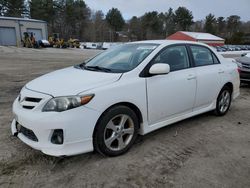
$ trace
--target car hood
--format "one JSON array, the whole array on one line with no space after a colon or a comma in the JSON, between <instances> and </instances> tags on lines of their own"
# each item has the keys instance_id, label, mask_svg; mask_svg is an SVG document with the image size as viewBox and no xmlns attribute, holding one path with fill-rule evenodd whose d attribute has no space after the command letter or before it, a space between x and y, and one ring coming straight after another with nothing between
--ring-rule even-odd
<instances>
[{"instance_id":1,"label":"car hood","mask_svg":"<svg viewBox=\"0 0 250 188\"><path fill-rule=\"evenodd\" d=\"M54 96L54 97L59 96L76 95L82 92L98 87L106 85L112 83L116 81L121 77L121 73L111 73L92 71L80 69L72 67L59 70L44 75L33 80L26 85L26 88L31 90L48 94Z\"/></svg>"},{"instance_id":2,"label":"car hood","mask_svg":"<svg viewBox=\"0 0 250 188\"><path fill-rule=\"evenodd\" d=\"M237 61L241 63L249 64L250 66L250 58L245 56L243 57L236 58L236 62Z\"/></svg>"}]
</instances>

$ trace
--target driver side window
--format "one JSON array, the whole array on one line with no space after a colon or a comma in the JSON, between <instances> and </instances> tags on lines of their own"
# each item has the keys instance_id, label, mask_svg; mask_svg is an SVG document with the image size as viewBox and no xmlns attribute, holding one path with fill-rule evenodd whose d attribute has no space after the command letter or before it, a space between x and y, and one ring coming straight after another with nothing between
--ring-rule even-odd
<instances>
[{"instance_id":1,"label":"driver side window","mask_svg":"<svg viewBox=\"0 0 250 188\"><path fill-rule=\"evenodd\" d=\"M154 64L159 63L164 63L169 64L170 68L170 71L175 71L187 68L189 67L189 63L188 54L185 46L180 46L182 45L178 46L169 47L164 50L157 55L154 59L152 63Z\"/></svg>"}]
</instances>

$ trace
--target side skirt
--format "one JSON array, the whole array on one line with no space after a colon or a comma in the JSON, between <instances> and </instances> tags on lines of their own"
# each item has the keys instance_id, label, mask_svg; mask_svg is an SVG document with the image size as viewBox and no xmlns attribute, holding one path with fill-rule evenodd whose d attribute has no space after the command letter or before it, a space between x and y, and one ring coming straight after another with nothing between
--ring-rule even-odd
<instances>
[{"instance_id":1,"label":"side skirt","mask_svg":"<svg viewBox=\"0 0 250 188\"><path fill-rule=\"evenodd\" d=\"M160 122L154 123L156 124L148 125L148 122L145 122L144 125L142 125L144 128L144 132L140 132L141 135L144 135L158 129L166 126L177 122L194 116L207 112L208 112L215 109L216 105L216 101L215 100L212 104L204 108L195 111L189 112L191 113L182 114L176 117L170 118L167 119Z\"/></svg>"}]
</instances>

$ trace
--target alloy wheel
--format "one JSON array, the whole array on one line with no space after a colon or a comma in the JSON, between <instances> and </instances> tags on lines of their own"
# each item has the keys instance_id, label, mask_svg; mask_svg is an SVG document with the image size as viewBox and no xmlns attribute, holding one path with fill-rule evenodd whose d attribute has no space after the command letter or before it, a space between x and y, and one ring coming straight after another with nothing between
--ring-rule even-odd
<instances>
[{"instance_id":1,"label":"alloy wheel","mask_svg":"<svg viewBox=\"0 0 250 188\"><path fill-rule=\"evenodd\" d=\"M223 113L227 111L230 105L230 97L231 99L230 92L228 90L224 90L221 94L219 101L219 109L221 113Z\"/></svg>"},{"instance_id":2,"label":"alloy wheel","mask_svg":"<svg viewBox=\"0 0 250 188\"><path fill-rule=\"evenodd\" d=\"M112 118L108 123L105 128L104 135L104 142L107 148L113 151L119 151L125 148L131 141L133 137L135 130L135 128L133 120L129 116L124 114L120 114Z\"/></svg>"}]
</instances>

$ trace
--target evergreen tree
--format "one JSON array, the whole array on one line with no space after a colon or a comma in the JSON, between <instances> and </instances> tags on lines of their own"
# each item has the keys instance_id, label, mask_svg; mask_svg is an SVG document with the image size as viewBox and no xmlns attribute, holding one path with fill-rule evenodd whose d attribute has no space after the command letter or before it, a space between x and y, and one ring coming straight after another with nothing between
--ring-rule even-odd
<instances>
[{"instance_id":1,"label":"evergreen tree","mask_svg":"<svg viewBox=\"0 0 250 188\"><path fill-rule=\"evenodd\" d=\"M218 33L220 36L224 36L225 34L226 26L226 22L224 18L225 17L218 17L217 20L217 27Z\"/></svg>"},{"instance_id":2,"label":"evergreen tree","mask_svg":"<svg viewBox=\"0 0 250 188\"><path fill-rule=\"evenodd\" d=\"M168 12L165 13L165 21L166 27L165 31L167 36L168 36L174 33L175 31L176 25L174 21L174 13L172 8L169 8Z\"/></svg>"},{"instance_id":3,"label":"evergreen tree","mask_svg":"<svg viewBox=\"0 0 250 188\"><path fill-rule=\"evenodd\" d=\"M175 12L174 16L174 20L177 25L177 28L184 31L188 31L193 22L193 17L192 12L187 9L188 8L183 7L179 7Z\"/></svg>"},{"instance_id":4,"label":"evergreen tree","mask_svg":"<svg viewBox=\"0 0 250 188\"><path fill-rule=\"evenodd\" d=\"M238 32L239 32L239 28L241 23L240 21L240 17L237 15L232 15L228 17L227 20L227 28L229 35L229 37L232 37L233 33Z\"/></svg>"},{"instance_id":5,"label":"evergreen tree","mask_svg":"<svg viewBox=\"0 0 250 188\"><path fill-rule=\"evenodd\" d=\"M118 36L117 32L122 30L124 25L125 25L125 22L120 11L116 8L112 8L111 11L110 9L106 15L106 20L110 27L111 27L112 31L110 29L110 40L111 42L113 38L114 41L117 41Z\"/></svg>"},{"instance_id":6,"label":"evergreen tree","mask_svg":"<svg viewBox=\"0 0 250 188\"><path fill-rule=\"evenodd\" d=\"M216 20L215 16L210 13L210 14L206 16L205 21L205 27L204 25L205 32L213 34L216 34Z\"/></svg>"},{"instance_id":7,"label":"evergreen tree","mask_svg":"<svg viewBox=\"0 0 250 188\"><path fill-rule=\"evenodd\" d=\"M111 8L113 9L109 10L106 16L106 20L111 27L114 31L121 31L123 27L125 24L125 22L120 11L116 8Z\"/></svg>"},{"instance_id":8,"label":"evergreen tree","mask_svg":"<svg viewBox=\"0 0 250 188\"><path fill-rule=\"evenodd\" d=\"M24 15L26 12L26 10L24 0L1 0L0 5L0 13L2 16L17 17L24 17Z\"/></svg>"},{"instance_id":9,"label":"evergreen tree","mask_svg":"<svg viewBox=\"0 0 250 188\"><path fill-rule=\"evenodd\" d=\"M137 40L142 40L142 30L141 19L135 16L133 16L129 22L129 30L130 38L134 38L132 37L135 36Z\"/></svg>"}]
</instances>

